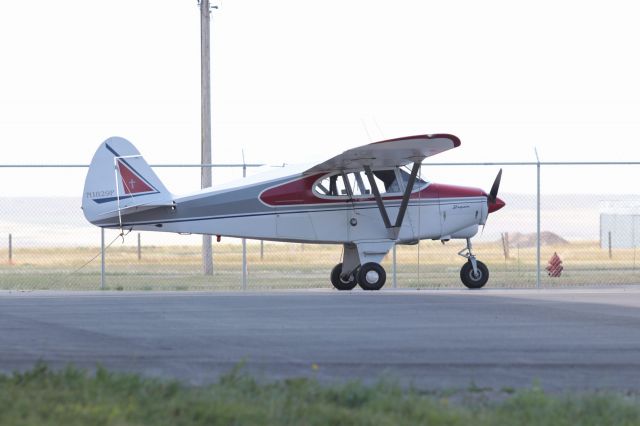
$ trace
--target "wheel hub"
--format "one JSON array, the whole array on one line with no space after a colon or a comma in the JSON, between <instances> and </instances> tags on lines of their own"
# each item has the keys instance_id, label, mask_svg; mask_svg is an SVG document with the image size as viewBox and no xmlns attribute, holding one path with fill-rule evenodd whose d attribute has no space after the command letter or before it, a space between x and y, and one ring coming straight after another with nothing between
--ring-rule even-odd
<instances>
[{"instance_id":1,"label":"wheel hub","mask_svg":"<svg viewBox=\"0 0 640 426\"><path fill-rule=\"evenodd\" d=\"M340 278L341 281L346 284L347 283L351 282L353 277L352 275L348 275L344 274L346 275L341 275Z\"/></svg>"},{"instance_id":2,"label":"wheel hub","mask_svg":"<svg viewBox=\"0 0 640 426\"><path fill-rule=\"evenodd\" d=\"M366 273L365 278L368 283L373 284L377 283L379 279L379 275L376 271L372 270L371 270Z\"/></svg>"}]
</instances>

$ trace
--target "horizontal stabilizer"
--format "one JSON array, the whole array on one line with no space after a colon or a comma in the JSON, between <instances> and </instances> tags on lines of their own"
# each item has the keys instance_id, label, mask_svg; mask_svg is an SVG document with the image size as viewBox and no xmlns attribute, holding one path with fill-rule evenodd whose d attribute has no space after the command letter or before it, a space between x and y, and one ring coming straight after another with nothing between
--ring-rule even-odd
<instances>
[{"instance_id":1,"label":"horizontal stabilizer","mask_svg":"<svg viewBox=\"0 0 640 426\"><path fill-rule=\"evenodd\" d=\"M155 202L151 203L143 203L130 205L113 210L102 213L100 214L105 216L112 215L115 213L127 214L136 211L136 212L162 207L175 207L175 201L170 201L165 203L159 203Z\"/></svg>"}]
</instances>

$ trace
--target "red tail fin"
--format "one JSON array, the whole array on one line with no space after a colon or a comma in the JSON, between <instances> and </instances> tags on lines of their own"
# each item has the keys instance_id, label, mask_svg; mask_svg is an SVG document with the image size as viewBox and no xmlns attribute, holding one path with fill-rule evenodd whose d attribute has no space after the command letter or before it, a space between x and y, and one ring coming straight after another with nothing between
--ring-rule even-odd
<instances>
[{"instance_id":1,"label":"red tail fin","mask_svg":"<svg viewBox=\"0 0 640 426\"><path fill-rule=\"evenodd\" d=\"M125 194L136 194L156 192L159 192L147 182L137 173L122 159L118 157L117 162L119 174L121 179Z\"/></svg>"}]
</instances>

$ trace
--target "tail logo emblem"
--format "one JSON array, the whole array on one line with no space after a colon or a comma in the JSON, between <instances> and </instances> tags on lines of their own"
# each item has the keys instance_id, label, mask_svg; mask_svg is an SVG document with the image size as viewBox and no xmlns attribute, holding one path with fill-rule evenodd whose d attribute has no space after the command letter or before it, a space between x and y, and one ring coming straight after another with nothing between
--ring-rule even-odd
<instances>
[{"instance_id":1,"label":"tail logo emblem","mask_svg":"<svg viewBox=\"0 0 640 426\"><path fill-rule=\"evenodd\" d=\"M154 187L143 178L127 163L123 159L118 159L117 162L118 170L124 190L124 193L128 195L140 194L154 192L158 192Z\"/></svg>"}]
</instances>

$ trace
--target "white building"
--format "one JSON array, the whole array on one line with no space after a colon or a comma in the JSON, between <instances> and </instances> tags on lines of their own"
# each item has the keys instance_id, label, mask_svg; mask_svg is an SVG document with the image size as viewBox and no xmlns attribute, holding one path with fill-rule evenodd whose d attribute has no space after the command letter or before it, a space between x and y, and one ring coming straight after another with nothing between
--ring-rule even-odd
<instances>
[{"instance_id":1,"label":"white building","mask_svg":"<svg viewBox=\"0 0 640 426\"><path fill-rule=\"evenodd\" d=\"M634 248L640 246L640 201L608 201L601 202L600 215L600 245L602 249L608 249L610 243L612 248Z\"/></svg>"}]
</instances>

